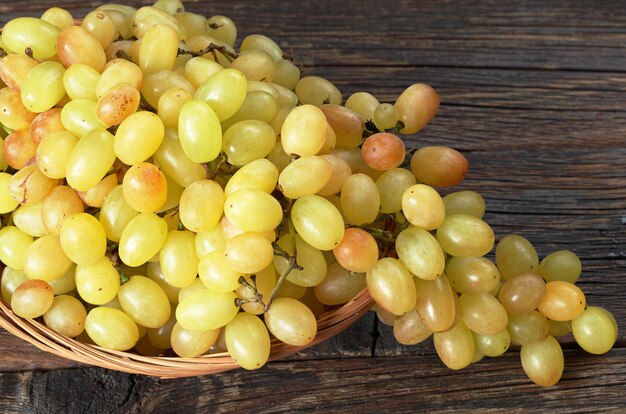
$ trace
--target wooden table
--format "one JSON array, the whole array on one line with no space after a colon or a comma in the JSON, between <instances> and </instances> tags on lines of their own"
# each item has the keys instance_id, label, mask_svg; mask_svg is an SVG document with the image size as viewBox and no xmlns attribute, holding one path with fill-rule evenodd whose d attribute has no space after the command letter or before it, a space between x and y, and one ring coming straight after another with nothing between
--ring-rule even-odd
<instances>
[{"instance_id":1,"label":"wooden table","mask_svg":"<svg viewBox=\"0 0 626 414\"><path fill-rule=\"evenodd\" d=\"M433 85L443 100L439 116L412 140L413 145L449 145L463 152L471 163L468 178L458 189L480 190L488 204L487 219L499 237L516 232L533 241L541 257L556 249L571 249L581 257L584 270L580 283L590 304L604 305L613 311L622 329L626 329L626 29L626 2L518 0L496 1L277 1L250 2L234 1L187 2L189 11L228 15L238 23L239 37L255 32L270 35L304 67L304 73L325 76L338 85L345 98L357 90L373 92L381 101L390 102L408 85L418 81ZM374 316L370 312L349 330L325 343L254 372L239 370L223 374L176 380L161 380L87 367L46 354L4 332L0 333L0 412L176 413L185 412L410 412L439 411L524 412L616 412L626 407L626 343L623 334L608 355L594 356L583 352L569 336L562 341L567 362L561 383L546 390L533 385L521 370L518 348L497 359L488 359L459 372L447 370L439 361L430 343L406 348L395 343L388 327L379 324L375 358L370 357ZM38 16L52 4L68 8L79 18L99 2L84 0L4 0L0 5L1 23L21 14Z\"/></svg>"}]
</instances>

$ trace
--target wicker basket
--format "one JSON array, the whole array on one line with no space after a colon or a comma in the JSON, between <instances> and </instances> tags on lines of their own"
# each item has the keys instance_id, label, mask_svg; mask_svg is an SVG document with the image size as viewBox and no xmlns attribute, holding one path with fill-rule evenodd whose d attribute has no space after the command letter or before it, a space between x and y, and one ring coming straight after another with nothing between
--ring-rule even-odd
<instances>
[{"instance_id":1,"label":"wicker basket","mask_svg":"<svg viewBox=\"0 0 626 414\"><path fill-rule=\"evenodd\" d=\"M148 357L129 352L114 351L93 345L85 344L54 332L36 320L17 317L4 302L0 299L0 326L9 332L42 350L77 362L124 372L168 378L186 377L216 373L238 368L238 366L228 353L209 354L194 358L170 357ZM373 303L367 287L350 301L339 308L331 310L319 316L317 334L313 341L305 346L291 346L274 339L271 346L270 360L275 360L297 352L323 341L346 329L370 309Z\"/></svg>"}]
</instances>

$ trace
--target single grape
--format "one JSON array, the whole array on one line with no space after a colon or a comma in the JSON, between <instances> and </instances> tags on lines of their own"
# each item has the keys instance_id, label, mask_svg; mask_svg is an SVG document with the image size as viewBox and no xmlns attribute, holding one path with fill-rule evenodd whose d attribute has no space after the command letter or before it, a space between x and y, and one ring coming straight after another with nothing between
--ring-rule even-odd
<instances>
[{"instance_id":1,"label":"single grape","mask_svg":"<svg viewBox=\"0 0 626 414\"><path fill-rule=\"evenodd\" d=\"M261 319L255 315L244 312L238 314L233 320L226 325L225 330L225 337L227 350L238 365L245 369L251 370L260 368L268 361L270 353L270 337L267 328Z\"/></svg>"},{"instance_id":2,"label":"single grape","mask_svg":"<svg viewBox=\"0 0 626 414\"><path fill-rule=\"evenodd\" d=\"M274 300L270 306L270 309L265 313L264 320L268 330L277 338L283 342L295 346L303 346L308 344L313 341L317 332L317 322L315 316L307 306L295 299L284 297L279 297Z\"/></svg>"}]
</instances>

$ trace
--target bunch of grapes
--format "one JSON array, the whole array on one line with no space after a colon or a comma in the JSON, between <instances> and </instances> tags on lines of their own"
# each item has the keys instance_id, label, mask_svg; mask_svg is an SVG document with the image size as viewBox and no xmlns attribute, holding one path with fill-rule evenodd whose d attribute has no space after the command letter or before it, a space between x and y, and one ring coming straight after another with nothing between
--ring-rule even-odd
<instances>
[{"instance_id":1,"label":"bunch of grapes","mask_svg":"<svg viewBox=\"0 0 626 414\"><path fill-rule=\"evenodd\" d=\"M542 386L557 382L563 369L562 351L555 337L571 330L582 348L595 353L608 352L618 336L614 317L602 307L586 307L584 293L574 284L581 272L579 259L569 251L552 252L540 264L533 246L520 236L505 236L496 247L496 264L484 256L494 248L495 234L483 219L485 200L475 191L456 191L442 197L436 188L455 186L463 180L469 167L464 156L452 148L436 146L407 151L400 134L415 134L433 119L439 107L439 96L430 86L419 83L406 87L393 104L380 102L368 92L357 92L343 102L341 92L325 78L301 75L300 70L272 39L260 34L248 35L235 50L237 27L228 17L186 13L180 0L161 0L139 9L117 4L99 6L78 24L67 10L52 7L39 18L21 17L8 22L2 32L0 70L0 121L3 131L0 162L0 261L5 265L0 282L3 297L18 317L39 318L55 332L109 349L135 351L143 355L176 355L187 357L227 351L242 368L257 369L269 359L272 338L294 346L306 346L317 336L317 316L348 302L367 286L383 322L393 324L395 337L403 344L416 344L432 336L439 355L446 366L457 370L485 356L500 356L512 343L521 345L522 366L531 379Z\"/></svg>"}]
</instances>

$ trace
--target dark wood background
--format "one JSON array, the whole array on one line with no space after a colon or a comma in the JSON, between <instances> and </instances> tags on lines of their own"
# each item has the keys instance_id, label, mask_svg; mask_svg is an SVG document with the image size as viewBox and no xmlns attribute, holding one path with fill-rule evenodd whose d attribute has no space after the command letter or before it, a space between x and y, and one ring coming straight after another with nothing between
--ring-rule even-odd
<instances>
[{"instance_id":1,"label":"dark wood background","mask_svg":"<svg viewBox=\"0 0 626 414\"><path fill-rule=\"evenodd\" d=\"M611 309L622 329L626 329L626 28L626 1L505 1L274 1L253 2L234 0L186 2L189 11L230 16L238 24L240 41L247 33L262 33L272 37L286 50L291 50L306 73L328 77L347 96L360 89L372 92L382 101L391 102L408 85L418 81L432 84L441 95L441 112L429 126L412 138L414 145L449 145L463 152L471 163L468 178L459 188L479 190L487 200L487 219L499 237L516 232L533 241L541 257L556 249L571 249L581 257L584 271L580 282L589 302ZM537 412L617 412L626 407L626 343L622 334L613 350L602 356L592 356L579 349L570 336L562 340L567 364L561 382L545 390L531 384L520 367L518 348L497 359L487 359L462 371L450 371L439 362L430 343L408 348L395 343L388 327L378 326L381 336L372 359L370 355L374 316L370 313L347 331L325 343L254 372L238 370L223 374L176 380L162 380L87 367L46 354L2 331L0 336L0 412L171 413L190 412L422 412L426 411ZM80 18L99 2L72 0L3 0L0 4L1 24L20 14L38 16L51 5L63 6Z\"/></svg>"}]
</instances>

